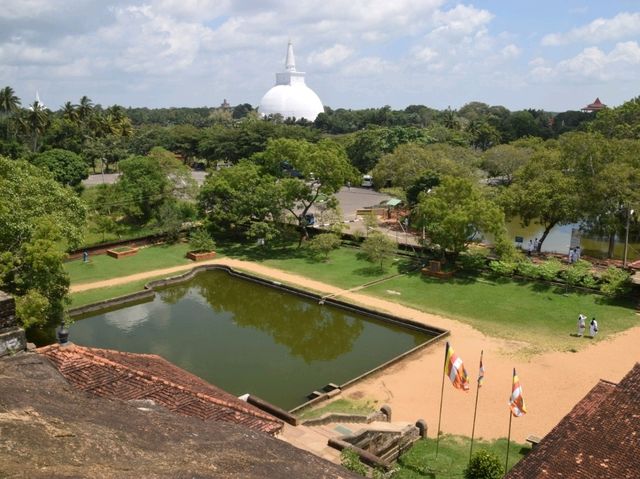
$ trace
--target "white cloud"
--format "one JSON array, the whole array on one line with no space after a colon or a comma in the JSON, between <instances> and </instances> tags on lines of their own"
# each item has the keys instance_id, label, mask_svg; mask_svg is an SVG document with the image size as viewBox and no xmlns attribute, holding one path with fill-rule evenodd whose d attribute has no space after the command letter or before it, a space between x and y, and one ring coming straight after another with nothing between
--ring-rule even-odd
<instances>
[{"instance_id":1,"label":"white cloud","mask_svg":"<svg viewBox=\"0 0 640 479\"><path fill-rule=\"evenodd\" d=\"M509 44L500 50L500 52L501 56L505 59L512 59L518 57L521 53L521 49L517 46L514 44Z\"/></svg>"},{"instance_id":2,"label":"white cloud","mask_svg":"<svg viewBox=\"0 0 640 479\"><path fill-rule=\"evenodd\" d=\"M0 18L15 20L21 18L28 18L32 17L36 14L48 13L56 9L56 5L52 2L48 0L22 0L16 1L3 2L2 6L0 9Z\"/></svg>"},{"instance_id":3,"label":"white cloud","mask_svg":"<svg viewBox=\"0 0 640 479\"><path fill-rule=\"evenodd\" d=\"M573 43L578 43L583 42L593 44L602 42L627 38L640 35L640 13L634 13L622 12L612 18L599 18L584 26L573 29L565 33L555 33L544 36L542 40L542 45L549 46L555 46Z\"/></svg>"},{"instance_id":4,"label":"white cloud","mask_svg":"<svg viewBox=\"0 0 640 479\"><path fill-rule=\"evenodd\" d=\"M430 35L435 36L441 36L458 37L472 35L480 29L488 24L493 18L493 14L486 10L479 10L472 6L468 6L460 4L448 11L438 11L434 13L433 20L436 26Z\"/></svg>"},{"instance_id":5,"label":"white cloud","mask_svg":"<svg viewBox=\"0 0 640 479\"><path fill-rule=\"evenodd\" d=\"M392 64L378 57L364 57L353 63L346 65L342 70L343 73L348 76L359 76L378 75L392 68Z\"/></svg>"},{"instance_id":6,"label":"white cloud","mask_svg":"<svg viewBox=\"0 0 640 479\"><path fill-rule=\"evenodd\" d=\"M355 50L342 44L336 44L329 48L311 53L308 58L308 62L311 64L317 64L324 67L330 67L342 62L351 56Z\"/></svg>"},{"instance_id":7,"label":"white cloud","mask_svg":"<svg viewBox=\"0 0 640 479\"><path fill-rule=\"evenodd\" d=\"M637 79L637 73L640 66L640 45L634 41L618 43L608 53L597 47L587 47L574 57L558 62L554 65L539 59L529 63L533 66L531 73L535 79L544 81L549 80L566 79L582 83L592 81L620 81Z\"/></svg>"}]
</instances>

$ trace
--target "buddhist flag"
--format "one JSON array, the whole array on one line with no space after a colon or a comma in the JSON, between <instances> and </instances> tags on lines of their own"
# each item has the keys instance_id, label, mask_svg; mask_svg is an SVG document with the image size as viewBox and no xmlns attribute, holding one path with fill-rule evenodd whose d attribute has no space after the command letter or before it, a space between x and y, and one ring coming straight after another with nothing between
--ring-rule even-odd
<instances>
[{"instance_id":1,"label":"buddhist flag","mask_svg":"<svg viewBox=\"0 0 640 479\"><path fill-rule=\"evenodd\" d=\"M524 415L527 412L522 393L522 388L520 384L519 380L514 367L513 374L512 393L509 401L509 405L511 409L513 416L519 417Z\"/></svg>"},{"instance_id":2,"label":"buddhist flag","mask_svg":"<svg viewBox=\"0 0 640 479\"><path fill-rule=\"evenodd\" d=\"M485 374L483 363L483 351L481 352L479 369L478 382L478 387L480 387L483 385L484 377L484 372Z\"/></svg>"},{"instance_id":3,"label":"buddhist flag","mask_svg":"<svg viewBox=\"0 0 640 479\"><path fill-rule=\"evenodd\" d=\"M468 377L461 358L456 355L452 347L451 347L447 341L446 346L445 375L447 375L455 388L464 390L468 392L469 388Z\"/></svg>"}]
</instances>

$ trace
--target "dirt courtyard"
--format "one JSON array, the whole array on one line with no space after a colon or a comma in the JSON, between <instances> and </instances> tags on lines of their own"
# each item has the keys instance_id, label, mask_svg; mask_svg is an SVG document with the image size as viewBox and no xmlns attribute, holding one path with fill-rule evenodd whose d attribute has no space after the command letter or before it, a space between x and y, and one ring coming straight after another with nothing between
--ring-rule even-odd
<instances>
[{"instance_id":1,"label":"dirt courtyard","mask_svg":"<svg viewBox=\"0 0 640 479\"><path fill-rule=\"evenodd\" d=\"M491 439L507 436L509 416L508 400L511 393L512 370L515 366L519 376L528 413L524 417L514 418L512 426L512 439L521 442L530 434L542 437L601 379L618 382L640 358L640 315L636 327L601 341L596 341L577 352L551 352L528 356L521 354L527 344L486 336L467 324L441 316L426 313L388 301L356 292L348 292L320 282L255 263L224 258L200 264L221 264L325 294L339 294L341 298L379 310L451 331L449 341L464 362L473 387L467 393L454 389L447 379L445 385L441 430L446 433L470 436L471 430L480 352L484 351L485 382L479 393L476 437ZM436 433L444 354L444 341L418 353L354 385L343 392L343 398L369 398L392 407L394 421L414 421L422 417L427 421L431 438ZM163 274L177 274L193 267L186 265L93 283L72 286L72 292L121 284ZM574 342L591 340L567 336L567 349Z\"/></svg>"}]
</instances>

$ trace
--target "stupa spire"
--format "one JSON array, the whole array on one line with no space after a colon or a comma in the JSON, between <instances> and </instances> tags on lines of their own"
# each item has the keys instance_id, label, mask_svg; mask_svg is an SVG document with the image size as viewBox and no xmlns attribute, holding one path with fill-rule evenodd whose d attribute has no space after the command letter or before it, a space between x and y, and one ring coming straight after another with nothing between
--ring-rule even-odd
<instances>
[{"instance_id":1,"label":"stupa spire","mask_svg":"<svg viewBox=\"0 0 640 479\"><path fill-rule=\"evenodd\" d=\"M295 63L295 59L293 51L292 41L290 40L289 39L286 58L285 65L286 71L296 72Z\"/></svg>"}]
</instances>

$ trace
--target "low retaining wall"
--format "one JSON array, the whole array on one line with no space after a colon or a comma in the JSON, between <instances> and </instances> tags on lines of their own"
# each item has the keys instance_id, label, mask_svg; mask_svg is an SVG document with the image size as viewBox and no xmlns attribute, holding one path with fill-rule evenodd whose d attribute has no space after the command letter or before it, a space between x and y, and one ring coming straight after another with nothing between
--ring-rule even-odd
<instances>
[{"instance_id":1,"label":"low retaining wall","mask_svg":"<svg viewBox=\"0 0 640 479\"><path fill-rule=\"evenodd\" d=\"M388 422L389 420L388 416L381 411L377 411L367 415L362 415L343 413L327 413L317 418L305 420L300 424L307 426L318 426L333 423L361 423L368 424L372 422Z\"/></svg>"}]
</instances>

